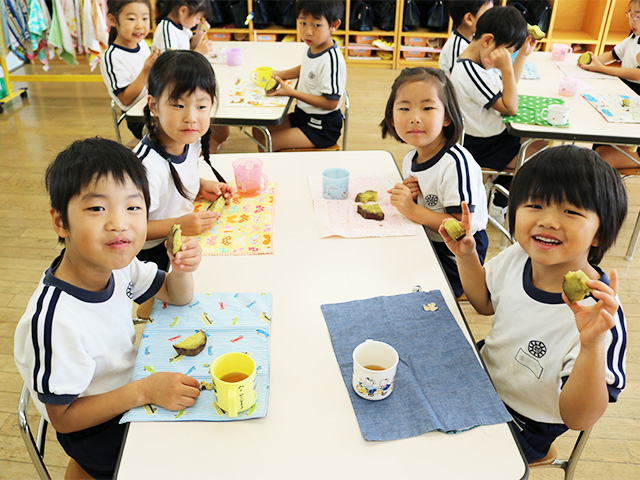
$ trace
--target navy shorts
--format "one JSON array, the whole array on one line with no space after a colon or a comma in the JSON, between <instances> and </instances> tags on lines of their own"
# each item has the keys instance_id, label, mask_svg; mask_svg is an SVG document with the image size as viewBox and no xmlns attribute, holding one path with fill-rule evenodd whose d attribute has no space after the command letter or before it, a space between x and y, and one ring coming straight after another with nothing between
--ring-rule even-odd
<instances>
[{"instance_id":1,"label":"navy shorts","mask_svg":"<svg viewBox=\"0 0 640 480\"><path fill-rule=\"evenodd\" d=\"M469 135L465 135L464 140L464 147L471 153L478 164L482 167L491 168L497 170L503 170L516 156L520 149L520 138L511 135L506 129L498 135L490 137L476 137Z\"/></svg>"},{"instance_id":2,"label":"navy shorts","mask_svg":"<svg viewBox=\"0 0 640 480\"><path fill-rule=\"evenodd\" d=\"M139 252L137 256L138 259L145 262L152 262L156 264L161 271L168 271L170 263L170 261L164 241L158 245L149 249L144 249Z\"/></svg>"},{"instance_id":3,"label":"navy shorts","mask_svg":"<svg viewBox=\"0 0 640 480\"><path fill-rule=\"evenodd\" d=\"M127 125L132 134L138 139L142 139L144 126L145 126L144 121L133 119L132 120L129 116L125 117Z\"/></svg>"},{"instance_id":4,"label":"navy shorts","mask_svg":"<svg viewBox=\"0 0 640 480\"><path fill-rule=\"evenodd\" d=\"M464 292L458 271L456 259L444 242L433 241L432 243L433 247L456 297L460 297ZM476 248L481 264L484 264L489 241L485 229L475 233L474 237L476 244Z\"/></svg>"},{"instance_id":5,"label":"navy shorts","mask_svg":"<svg viewBox=\"0 0 640 480\"><path fill-rule=\"evenodd\" d=\"M79 464L88 474L97 479L113 478L117 461L126 430L126 424L119 424L121 415L102 424L75 432L63 434L56 431L58 440L65 452Z\"/></svg>"},{"instance_id":6,"label":"navy shorts","mask_svg":"<svg viewBox=\"0 0 640 480\"><path fill-rule=\"evenodd\" d=\"M336 144L340 136L342 125L342 111L336 110L324 115L310 115L305 112L296 106L293 112L289 114L289 121L291 126L299 128L304 134L313 144L316 148L326 148Z\"/></svg>"}]
</instances>

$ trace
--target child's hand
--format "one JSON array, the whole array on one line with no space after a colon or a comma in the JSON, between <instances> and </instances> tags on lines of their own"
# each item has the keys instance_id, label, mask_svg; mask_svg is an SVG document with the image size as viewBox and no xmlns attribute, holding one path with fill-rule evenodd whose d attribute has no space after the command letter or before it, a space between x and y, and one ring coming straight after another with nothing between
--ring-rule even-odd
<instances>
[{"instance_id":1,"label":"child's hand","mask_svg":"<svg viewBox=\"0 0 640 480\"><path fill-rule=\"evenodd\" d=\"M406 217L409 217L411 211L416 205L414 201L410 187L402 183L397 183L393 188L387 191L391 194L391 203L400 213Z\"/></svg>"},{"instance_id":2,"label":"child's hand","mask_svg":"<svg viewBox=\"0 0 640 480\"><path fill-rule=\"evenodd\" d=\"M496 68L500 70L503 74L507 71L512 70L512 65L511 54L508 49L502 46L493 50L490 54L487 62L492 68Z\"/></svg>"},{"instance_id":3,"label":"child's hand","mask_svg":"<svg viewBox=\"0 0 640 480\"><path fill-rule=\"evenodd\" d=\"M211 28L209 23L208 22L205 17L201 17L200 20L198 27L200 30L206 33Z\"/></svg>"},{"instance_id":4,"label":"child's hand","mask_svg":"<svg viewBox=\"0 0 640 480\"><path fill-rule=\"evenodd\" d=\"M619 307L616 297L618 289L618 281L617 272L614 268L610 275L610 286L598 280L587 280L587 286L594 289L592 295L598 300L594 305L584 306L577 303L571 303L564 292L562 296L564 300L574 313L576 321L576 325L580 333L581 348L595 348L599 346L603 340L606 332L615 326L614 316Z\"/></svg>"},{"instance_id":5,"label":"child's hand","mask_svg":"<svg viewBox=\"0 0 640 480\"><path fill-rule=\"evenodd\" d=\"M471 214L467 205L466 202L462 202L462 218L459 222L461 226L465 229L466 233L465 237L458 242L451 238L444 227L444 225L448 219L444 219L439 228L438 231L443 238L450 251L457 257L466 255L474 252L476 246L474 237L470 235L471 227Z\"/></svg>"},{"instance_id":6,"label":"child's hand","mask_svg":"<svg viewBox=\"0 0 640 480\"><path fill-rule=\"evenodd\" d=\"M203 39L194 50L206 56L207 55L215 48L214 42L208 39Z\"/></svg>"},{"instance_id":7,"label":"child's hand","mask_svg":"<svg viewBox=\"0 0 640 480\"><path fill-rule=\"evenodd\" d=\"M148 73L158 57L161 55L161 51L157 49L154 49L150 55L145 61L143 67L143 71L145 71Z\"/></svg>"},{"instance_id":8,"label":"child's hand","mask_svg":"<svg viewBox=\"0 0 640 480\"><path fill-rule=\"evenodd\" d=\"M166 409L176 411L182 410L187 407L193 406L200 393L200 383L194 378L180 373L166 372L160 372L151 375L140 381L143 383L145 403L149 403L160 406Z\"/></svg>"},{"instance_id":9,"label":"child's hand","mask_svg":"<svg viewBox=\"0 0 640 480\"><path fill-rule=\"evenodd\" d=\"M194 236L199 235L213 227L219 217L219 213L205 210L204 211L194 212L185 215L177 219L176 223L181 225L181 229L184 236Z\"/></svg>"},{"instance_id":10,"label":"child's hand","mask_svg":"<svg viewBox=\"0 0 640 480\"><path fill-rule=\"evenodd\" d=\"M407 186L410 189L413 200L415 201L418 196L420 192L420 189L419 184L417 178L413 177L406 177L408 178L404 179L403 184Z\"/></svg>"},{"instance_id":11,"label":"child's hand","mask_svg":"<svg viewBox=\"0 0 640 480\"><path fill-rule=\"evenodd\" d=\"M216 200L221 194L225 197L227 205L229 203L229 199L235 194L235 188L228 184L220 182L201 179L199 195L203 198L212 202Z\"/></svg>"},{"instance_id":12,"label":"child's hand","mask_svg":"<svg viewBox=\"0 0 640 480\"><path fill-rule=\"evenodd\" d=\"M171 252L168 252L171 262L172 270L184 273L192 272L196 270L201 260L202 250L197 239L194 237L182 237L182 242L183 244L181 249L175 256L171 255Z\"/></svg>"},{"instance_id":13,"label":"child's hand","mask_svg":"<svg viewBox=\"0 0 640 480\"><path fill-rule=\"evenodd\" d=\"M292 96L295 91L295 89L291 87L279 76L273 74L273 78L279 83L279 87L275 91L271 93L267 93L267 96Z\"/></svg>"},{"instance_id":14,"label":"child's hand","mask_svg":"<svg viewBox=\"0 0 640 480\"><path fill-rule=\"evenodd\" d=\"M597 56L596 56L592 54L591 57L591 62L588 64L582 64L578 63L578 66L581 68L589 71L593 71L597 72L601 71L604 66L604 65Z\"/></svg>"},{"instance_id":15,"label":"child's hand","mask_svg":"<svg viewBox=\"0 0 640 480\"><path fill-rule=\"evenodd\" d=\"M532 35L528 35L518 53L518 55L522 55L527 56L531 55L534 52L537 45L538 41L534 39Z\"/></svg>"}]
</instances>

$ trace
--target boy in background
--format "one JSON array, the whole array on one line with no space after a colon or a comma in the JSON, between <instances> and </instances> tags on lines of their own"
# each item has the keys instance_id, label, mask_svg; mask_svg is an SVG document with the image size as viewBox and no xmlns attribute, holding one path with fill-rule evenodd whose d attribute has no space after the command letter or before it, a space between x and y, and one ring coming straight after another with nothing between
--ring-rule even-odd
<instances>
[{"instance_id":1,"label":"boy in background","mask_svg":"<svg viewBox=\"0 0 640 480\"><path fill-rule=\"evenodd\" d=\"M488 10L479 18L473 40L457 60L453 69L451 78L465 122L464 146L469 150L480 166L502 171L515 166L515 160L520 149L520 138L511 135L502 121L503 115L515 115L518 110L518 99L517 83L523 71L527 58L534 50L537 42L527 32L527 24L521 13L514 6L497 6ZM494 204L498 211L489 213L503 223L508 199L499 193L494 197ZM511 176L500 176L493 182L509 188ZM518 50L518 54L513 64L511 55Z\"/></svg>"},{"instance_id":2,"label":"boy in background","mask_svg":"<svg viewBox=\"0 0 640 480\"><path fill-rule=\"evenodd\" d=\"M17 326L14 341L14 358L19 371L29 389L36 408L55 428L58 440L71 459L64 478L112 478L127 425L118 423L122 414L132 408L150 403L172 410L180 410L193 405L200 392L198 380L180 373L161 372L137 381L131 381L137 351L132 317L133 301L140 303L154 296L174 304L187 304L193 297L193 273L201 260L201 250L196 238L184 238L182 250L171 257L172 272L165 275L155 264L141 262L135 258L146 239L149 193L145 169L132 151L115 142L97 137L75 142L60 154L47 169L46 185L50 195L53 228L65 248L46 271Z\"/></svg>"},{"instance_id":3,"label":"boy in background","mask_svg":"<svg viewBox=\"0 0 640 480\"><path fill-rule=\"evenodd\" d=\"M455 62L463 51L467 48L474 36L477 22L481 15L487 10L493 7L493 1L479 0L453 0L448 3L449 13L453 23L453 31L443 47L439 57L439 67L450 79Z\"/></svg>"},{"instance_id":4,"label":"boy in background","mask_svg":"<svg viewBox=\"0 0 640 480\"><path fill-rule=\"evenodd\" d=\"M342 114L340 109L345 91L347 70L344 57L331 36L340 25L344 2L337 0L302 0L296 2L297 20L302 40L309 46L300 65L284 71L274 71L273 76L279 85L278 89L268 95L280 95L294 97L297 101L295 109L281 125L269 128L271 133L274 152L286 148L325 148L335 145L340 136L342 125ZM298 90L288 86L284 80L299 78ZM264 145L264 136L259 130L254 129L253 136Z\"/></svg>"}]
</instances>

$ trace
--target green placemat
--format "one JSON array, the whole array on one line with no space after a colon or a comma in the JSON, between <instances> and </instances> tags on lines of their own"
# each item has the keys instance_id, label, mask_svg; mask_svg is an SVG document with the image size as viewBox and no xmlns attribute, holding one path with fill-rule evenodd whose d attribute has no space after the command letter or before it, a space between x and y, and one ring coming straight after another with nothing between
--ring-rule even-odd
<instances>
[{"instance_id":1,"label":"green placemat","mask_svg":"<svg viewBox=\"0 0 640 480\"><path fill-rule=\"evenodd\" d=\"M513 116L503 116L503 124L508 122L546 126L555 126L550 124L542 115L543 110L552 104L564 104L564 100L557 98L535 96L523 95L519 95L519 100L518 113ZM568 123L558 128L564 128L570 126Z\"/></svg>"}]
</instances>

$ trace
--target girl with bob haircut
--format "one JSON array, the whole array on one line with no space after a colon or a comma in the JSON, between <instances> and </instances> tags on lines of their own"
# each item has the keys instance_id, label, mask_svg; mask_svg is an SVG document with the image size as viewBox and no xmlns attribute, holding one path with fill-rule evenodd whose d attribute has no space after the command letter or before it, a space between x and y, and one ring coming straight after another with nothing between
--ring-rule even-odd
<instances>
[{"instance_id":1,"label":"girl with bob haircut","mask_svg":"<svg viewBox=\"0 0 640 480\"><path fill-rule=\"evenodd\" d=\"M484 259L488 244L486 232L487 218L486 196L481 169L469 152L459 143L463 128L463 123L453 86L442 70L425 67L403 69L392 86L385 110L385 116L380 124L383 138L389 135L399 141L415 147L404 157L402 169L404 182L396 184L390 191L392 205L404 216L427 227L427 232L456 296L461 296L463 292L455 259L437 232L442 220L452 216L459 220L462 218L462 204L466 203L475 214L469 231L475 239L479 258Z\"/></svg>"},{"instance_id":2,"label":"girl with bob haircut","mask_svg":"<svg viewBox=\"0 0 640 480\"><path fill-rule=\"evenodd\" d=\"M497 391L514 419L514 432L530 464L545 464L556 458L552 442L568 429L583 430L591 428L605 411L609 402L615 402L625 386L626 321L618 297L618 280L616 271L612 270L609 278L597 264L615 241L627 212L627 196L620 174L590 149L567 145L550 148L537 154L519 169L511 186L508 210L510 230L517 242L482 266L475 253L474 239L469 235L457 242L450 238L442 225L439 230L449 248L457 258L462 283L469 301L481 315L494 315L491 330L479 345L481 356ZM592 291L583 299L572 302L563 291L565 273L579 271L587 275L586 286ZM468 228L471 213L464 207L461 225Z\"/></svg>"}]
</instances>

